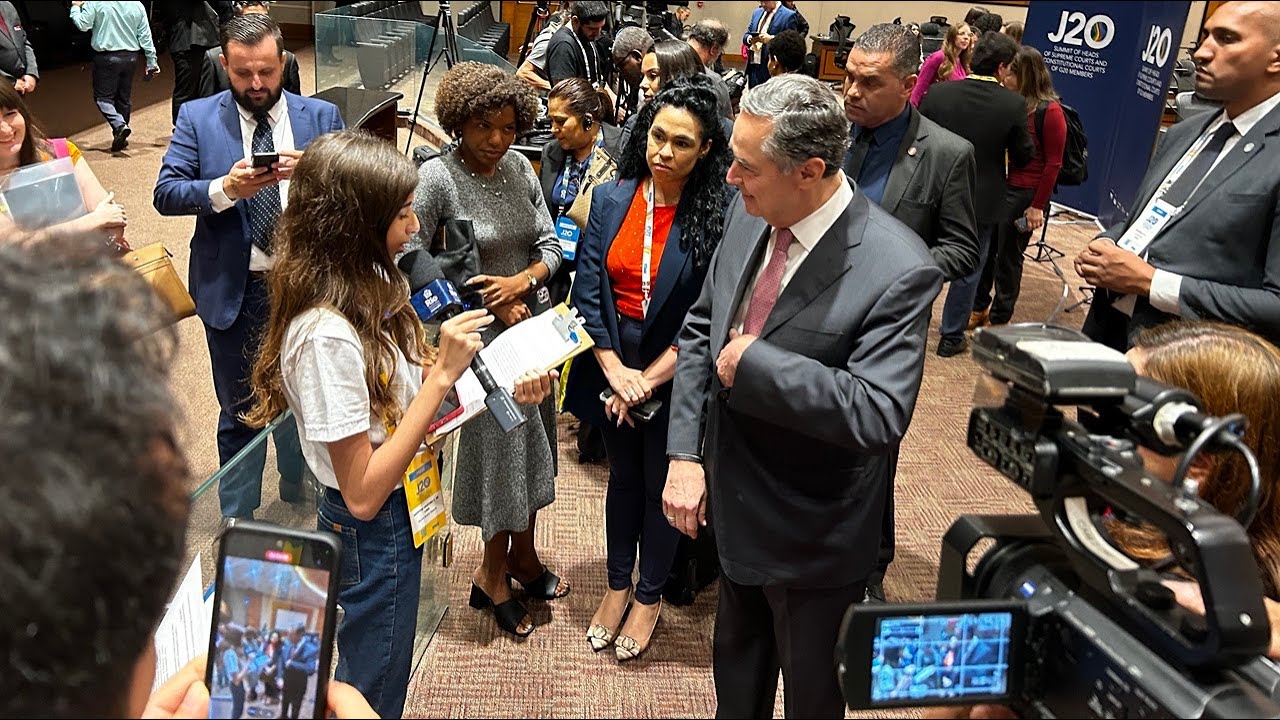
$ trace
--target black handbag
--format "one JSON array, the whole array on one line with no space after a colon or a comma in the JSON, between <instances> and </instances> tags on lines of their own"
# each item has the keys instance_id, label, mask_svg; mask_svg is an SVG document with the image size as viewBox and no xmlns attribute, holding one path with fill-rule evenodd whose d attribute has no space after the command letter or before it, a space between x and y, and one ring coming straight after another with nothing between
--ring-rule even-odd
<instances>
[{"instance_id":1,"label":"black handbag","mask_svg":"<svg viewBox=\"0 0 1280 720\"><path fill-rule=\"evenodd\" d=\"M481 307L483 303L478 290L466 284L467 280L483 273L472 221L467 219L447 219L442 222L431 247L431 254L437 260L446 279L455 286L467 307ZM537 315L553 306L547 288L543 287L526 296L524 300L532 315Z\"/></svg>"}]
</instances>

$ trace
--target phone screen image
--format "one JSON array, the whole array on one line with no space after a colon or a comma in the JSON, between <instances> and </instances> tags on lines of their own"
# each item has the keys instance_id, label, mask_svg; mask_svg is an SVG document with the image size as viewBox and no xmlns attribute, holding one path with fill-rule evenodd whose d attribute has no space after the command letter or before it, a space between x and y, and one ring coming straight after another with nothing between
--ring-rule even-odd
<instances>
[{"instance_id":1,"label":"phone screen image","mask_svg":"<svg viewBox=\"0 0 1280 720\"><path fill-rule=\"evenodd\" d=\"M317 686L328 674L327 653L322 643L329 620L327 595L332 587L329 561L317 557L305 540L258 535L254 544L246 541L225 549L219 571L218 598L209 654L210 718L316 717Z\"/></svg>"},{"instance_id":2,"label":"phone screen image","mask_svg":"<svg viewBox=\"0 0 1280 720\"><path fill-rule=\"evenodd\" d=\"M974 614L897 616L878 618L873 641L870 686L871 705L923 701L952 700L959 702L1003 696L1009 692L1011 643L1013 620L1010 611Z\"/></svg>"}]
</instances>

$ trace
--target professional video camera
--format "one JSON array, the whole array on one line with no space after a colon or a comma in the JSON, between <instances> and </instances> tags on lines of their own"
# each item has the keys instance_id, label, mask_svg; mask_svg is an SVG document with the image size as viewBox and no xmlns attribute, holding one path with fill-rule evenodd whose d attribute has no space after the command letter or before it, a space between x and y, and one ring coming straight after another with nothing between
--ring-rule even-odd
<instances>
[{"instance_id":1,"label":"professional video camera","mask_svg":"<svg viewBox=\"0 0 1280 720\"><path fill-rule=\"evenodd\" d=\"M1263 604L1263 587L1245 530L1257 509L1261 491L1256 461L1241 441L1243 416L1205 417L1191 393L1139 377L1121 353L1094 343L1074 330L1042 325L1017 325L979 330L974 339L974 355L985 371L968 429L969 448L1031 495L1040 516L961 516L944 536L936 602L909 606L855 604L846 615L839 637L838 670L849 707L864 709L935 705L1006 704L1025 717L1280 717L1280 669L1261 656L1270 643L1270 625ZM1227 517L1199 498L1186 470L1205 447L1244 454L1254 475L1251 494L1236 518ZM1144 523L1165 533L1172 557L1161 566L1136 563L1107 532L1119 520ZM1204 616L1182 609L1160 574L1176 565L1198 580L1206 612ZM1184 454L1172 483L1145 473L1138 444L1165 455ZM1057 406L1077 406L1079 422L1068 419Z\"/></svg>"}]
</instances>

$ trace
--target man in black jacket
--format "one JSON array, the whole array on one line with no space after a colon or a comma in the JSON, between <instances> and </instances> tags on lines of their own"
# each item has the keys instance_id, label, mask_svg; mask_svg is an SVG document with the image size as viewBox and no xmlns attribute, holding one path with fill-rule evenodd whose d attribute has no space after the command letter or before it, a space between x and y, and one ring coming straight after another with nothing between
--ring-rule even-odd
<instances>
[{"instance_id":1,"label":"man in black jacket","mask_svg":"<svg viewBox=\"0 0 1280 720\"><path fill-rule=\"evenodd\" d=\"M851 143L844 162L844 171L869 198L921 236L947 282L962 278L978 269L978 243L974 209L975 163L973 145L916 112L909 102L920 64L920 39L904 26L885 23L872 26L852 43L846 65L844 100L845 115L851 122ZM897 452L895 447L890 464L890 475L877 566L867 581L867 598L881 602L885 600L882 581L895 554L894 486Z\"/></svg>"},{"instance_id":2,"label":"man in black jacket","mask_svg":"<svg viewBox=\"0 0 1280 720\"><path fill-rule=\"evenodd\" d=\"M173 122L176 123L179 109L186 101L199 97L199 76L204 54L208 49L219 45L219 17L230 12L230 2L206 2L202 0L167 0L155 5L155 12L160 25L168 29L167 45L174 65L174 90L171 109Z\"/></svg>"},{"instance_id":3,"label":"man in black jacket","mask_svg":"<svg viewBox=\"0 0 1280 720\"><path fill-rule=\"evenodd\" d=\"M943 309L937 354L943 357L957 355L968 347L964 334L974 300L977 284L993 233L999 223L1009 219L1004 203L1006 192L1006 154L1010 164L1016 167L1026 165L1034 156L1034 145L1029 132L1025 99L1002 86L997 79L1013 60L1019 47L1010 37L997 32L987 32L980 39L973 55L970 74L965 80L935 84L918 109L921 113L943 127L968 140L974 147L977 170L975 201L979 251L978 265L973 272L951 283Z\"/></svg>"}]
</instances>

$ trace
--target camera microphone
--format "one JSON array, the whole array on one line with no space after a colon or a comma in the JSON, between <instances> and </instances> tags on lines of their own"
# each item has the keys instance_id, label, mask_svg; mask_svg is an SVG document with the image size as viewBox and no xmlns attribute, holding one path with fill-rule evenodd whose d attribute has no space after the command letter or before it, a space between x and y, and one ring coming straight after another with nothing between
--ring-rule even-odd
<instances>
[{"instance_id":1,"label":"camera microphone","mask_svg":"<svg viewBox=\"0 0 1280 720\"><path fill-rule=\"evenodd\" d=\"M410 303L421 322L448 320L467 309L455 286L446 279L438 262L428 253L422 250L412 250L404 255L396 265L407 276L410 288ZM503 431L508 434L523 425L528 420L520 410L510 390L498 385L481 357L477 355L472 361L470 367L486 393L485 404Z\"/></svg>"}]
</instances>

